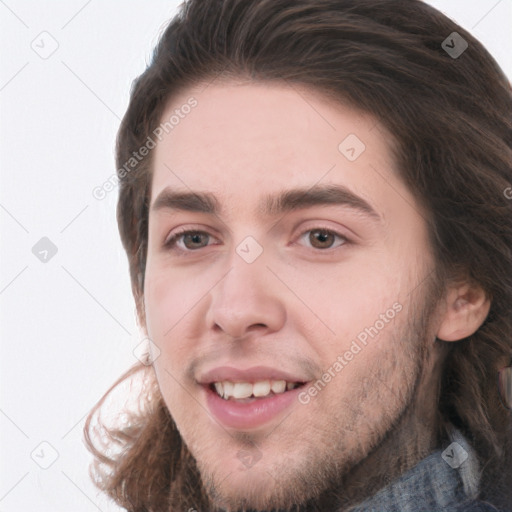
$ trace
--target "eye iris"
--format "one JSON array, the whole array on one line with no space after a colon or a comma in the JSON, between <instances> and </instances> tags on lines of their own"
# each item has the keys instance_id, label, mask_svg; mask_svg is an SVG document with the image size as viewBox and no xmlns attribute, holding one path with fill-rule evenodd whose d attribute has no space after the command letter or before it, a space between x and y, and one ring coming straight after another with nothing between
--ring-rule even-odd
<instances>
[{"instance_id":1,"label":"eye iris","mask_svg":"<svg viewBox=\"0 0 512 512\"><path fill-rule=\"evenodd\" d=\"M324 230L312 230L310 234L310 241L314 247L327 248L331 247L334 242L334 235L328 231Z\"/></svg>"},{"instance_id":2,"label":"eye iris","mask_svg":"<svg viewBox=\"0 0 512 512\"><path fill-rule=\"evenodd\" d=\"M201 245L201 237L208 237L208 235L200 233L188 233L190 234L185 234L183 237L184 245L188 248L193 248L202 247L205 245ZM192 244L192 247L188 246Z\"/></svg>"},{"instance_id":3,"label":"eye iris","mask_svg":"<svg viewBox=\"0 0 512 512\"><path fill-rule=\"evenodd\" d=\"M329 248L334 244L335 235L330 231L319 229L309 231L310 233L309 238L312 245L317 248ZM196 232L194 233L186 233L182 235L184 245L189 249L199 248L207 245L209 237L209 235L205 233ZM206 243L201 243L201 238Z\"/></svg>"}]
</instances>

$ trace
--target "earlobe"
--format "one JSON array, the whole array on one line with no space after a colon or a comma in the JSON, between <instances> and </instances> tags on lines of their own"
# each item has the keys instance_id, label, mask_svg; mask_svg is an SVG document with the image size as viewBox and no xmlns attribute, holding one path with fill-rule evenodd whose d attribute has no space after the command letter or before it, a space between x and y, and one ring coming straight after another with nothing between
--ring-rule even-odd
<instances>
[{"instance_id":1,"label":"earlobe","mask_svg":"<svg viewBox=\"0 0 512 512\"><path fill-rule=\"evenodd\" d=\"M489 312L491 303L485 292L481 287L464 284L465 285L450 288L446 296L445 307L437 333L437 338L444 341L457 341L465 338L471 335L478 330L485 320Z\"/></svg>"}]
</instances>

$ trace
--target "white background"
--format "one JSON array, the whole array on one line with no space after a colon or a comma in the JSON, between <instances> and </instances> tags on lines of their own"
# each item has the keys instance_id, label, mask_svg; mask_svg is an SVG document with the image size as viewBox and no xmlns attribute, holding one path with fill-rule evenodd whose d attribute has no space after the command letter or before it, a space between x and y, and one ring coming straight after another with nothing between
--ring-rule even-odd
<instances>
[{"instance_id":1,"label":"white background","mask_svg":"<svg viewBox=\"0 0 512 512\"><path fill-rule=\"evenodd\" d=\"M135 360L132 351L141 340L135 318L126 258L120 243L115 218L117 188L100 201L92 197L92 190L114 174L114 141L119 122L127 106L131 81L144 70L157 39L178 5L177 0L125 1L76 0L64 2L0 0L1 67L0 72L0 153L1 175L0 194L1 256L0 291L1 370L0 421L1 449L0 512L36 511L79 512L120 510L96 492L86 472L90 457L81 441L85 415L111 384ZM512 41L511 36L512 0L436 0L430 2L480 39L509 76L512 77ZM58 253L44 264L32 252L32 247L45 235L57 246ZM52 40L43 31L50 33L59 48L48 59L42 59L30 45L51 48ZM47 442L58 452L58 459L46 470L36 464L51 461L52 449L39 443Z\"/></svg>"}]
</instances>

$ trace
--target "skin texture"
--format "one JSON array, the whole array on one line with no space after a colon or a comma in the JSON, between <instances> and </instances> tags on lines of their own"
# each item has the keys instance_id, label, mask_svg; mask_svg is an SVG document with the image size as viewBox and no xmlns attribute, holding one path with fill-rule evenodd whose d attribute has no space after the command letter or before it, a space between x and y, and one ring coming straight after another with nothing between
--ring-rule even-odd
<instances>
[{"instance_id":1,"label":"skin texture","mask_svg":"<svg viewBox=\"0 0 512 512\"><path fill-rule=\"evenodd\" d=\"M310 90L250 82L217 82L186 89L171 99L162 118L166 119L193 95L199 104L158 143L154 151L151 205L167 186L174 191L199 191L214 194L222 210L218 214L150 208L148 250L144 295L147 334L161 352L153 364L164 400L197 463L208 492L217 505L227 509L284 507L316 496L339 483L349 471L376 456L388 430L407 437L406 458L397 457L396 467L404 468L426 454L434 442L435 394L424 390L436 388L442 349L435 334L450 342L468 335L484 321L489 305L480 292L463 283L448 290L444 303L432 304L429 292L434 264L428 241L425 215L396 172L391 151L392 138L373 118L349 107L335 104ZM241 431L222 426L209 413L204 391L198 382L207 370L226 365L244 369L253 366L272 366L313 383L345 353L359 334L376 323L393 305L399 310L366 344L307 405L297 401L263 427ZM369 203L379 216L376 220L346 205L317 205L274 216L264 216L257 207L264 196L297 187L342 184ZM356 134L366 149L352 162L337 147L349 134ZM250 235L262 249L261 255L249 264L235 250ZM178 239L176 246L164 248L164 242L181 228L206 232L197 240ZM255 462L250 468L241 464L240 449L253 455ZM342 235L318 240L316 229L332 230Z\"/></svg>"}]
</instances>

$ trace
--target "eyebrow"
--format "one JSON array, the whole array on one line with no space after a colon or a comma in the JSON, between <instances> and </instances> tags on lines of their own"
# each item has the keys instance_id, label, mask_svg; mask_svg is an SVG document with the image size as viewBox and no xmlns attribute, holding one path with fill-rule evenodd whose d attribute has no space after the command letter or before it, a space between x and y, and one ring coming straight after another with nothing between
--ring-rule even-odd
<instances>
[{"instance_id":1,"label":"eyebrow","mask_svg":"<svg viewBox=\"0 0 512 512\"><path fill-rule=\"evenodd\" d=\"M278 194L265 196L259 206L258 210L260 214L267 216L275 216L298 210L316 206L339 205L348 207L376 220L381 220L381 216L377 212L367 201L342 185L316 185L310 188L294 188ZM154 201L151 210L155 212L161 210L177 210L219 215L221 209L218 200L213 194L206 192L186 192L174 191L169 188L165 188Z\"/></svg>"}]
</instances>

